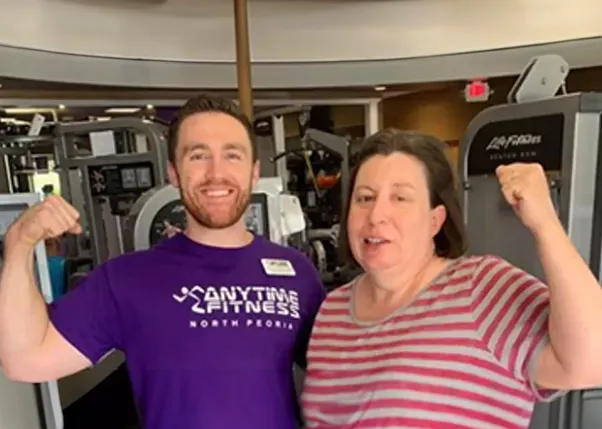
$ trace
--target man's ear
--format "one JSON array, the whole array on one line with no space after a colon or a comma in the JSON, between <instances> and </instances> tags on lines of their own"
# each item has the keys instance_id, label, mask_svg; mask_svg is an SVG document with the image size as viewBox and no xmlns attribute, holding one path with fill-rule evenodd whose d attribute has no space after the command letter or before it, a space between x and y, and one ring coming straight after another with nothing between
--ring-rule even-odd
<instances>
[{"instance_id":1,"label":"man's ear","mask_svg":"<svg viewBox=\"0 0 602 429\"><path fill-rule=\"evenodd\" d=\"M168 165L168 178L171 185L177 188L181 187L180 186L179 181L179 177L176 170L175 166L170 162Z\"/></svg>"},{"instance_id":2,"label":"man's ear","mask_svg":"<svg viewBox=\"0 0 602 429\"><path fill-rule=\"evenodd\" d=\"M258 160L254 162L252 172L252 185L255 186L258 181L260 177L260 164L259 160Z\"/></svg>"}]
</instances>

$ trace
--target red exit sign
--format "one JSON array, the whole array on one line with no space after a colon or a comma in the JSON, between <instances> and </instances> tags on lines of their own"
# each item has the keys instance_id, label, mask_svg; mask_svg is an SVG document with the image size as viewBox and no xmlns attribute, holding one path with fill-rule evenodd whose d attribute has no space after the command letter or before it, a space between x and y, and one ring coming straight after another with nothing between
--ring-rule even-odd
<instances>
[{"instance_id":1,"label":"red exit sign","mask_svg":"<svg viewBox=\"0 0 602 429\"><path fill-rule=\"evenodd\" d=\"M466 102L484 102L488 100L491 94L491 91L488 83L484 80L474 80L466 84L464 92Z\"/></svg>"}]
</instances>

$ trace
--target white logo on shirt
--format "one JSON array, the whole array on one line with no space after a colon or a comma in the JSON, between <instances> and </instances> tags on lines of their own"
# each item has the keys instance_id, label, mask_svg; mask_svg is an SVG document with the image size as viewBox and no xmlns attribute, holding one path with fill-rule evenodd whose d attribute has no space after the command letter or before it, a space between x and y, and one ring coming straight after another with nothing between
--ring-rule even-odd
<instances>
[{"instance_id":1,"label":"white logo on shirt","mask_svg":"<svg viewBox=\"0 0 602 429\"><path fill-rule=\"evenodd\" d=\"M293 329L292 321L300 318L300 305L298 292L271 286L230 286L196 285L191 288L182 287L179 294L174 294L173 298L179 303L193 301L191 311L198 317L190 321L190 328L233 327L252 327Z\"/></svg>"}]
</instances>

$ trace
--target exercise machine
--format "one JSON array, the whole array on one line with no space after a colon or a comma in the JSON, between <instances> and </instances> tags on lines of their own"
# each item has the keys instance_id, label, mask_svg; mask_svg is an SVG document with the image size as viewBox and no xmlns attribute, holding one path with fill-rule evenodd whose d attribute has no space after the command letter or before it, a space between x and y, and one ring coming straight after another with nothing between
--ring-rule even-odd
<instances>
[{"instance_id":1,"label":"exercise machine","mask_svg":"<svg viewBox=\"0 0 602 429\"><path fill-rule=\"evenodd\" d=\"M40 192L41 184L36 182L36 176L53 172L52 160L55 146L54 130L57 119L56 111L46 109L42 112L33 114L30 121L3 117L3 112L0 108L0 193L21 193ZM56 179L47 177L48 181L56 183Z\"/></svg>"},{"instance_id":2,"label":"exercise machine","mask_svg":"<svg viewBox=\"0 0 602 429\"><path fill-rule=\"evenodd\" d=\"M345 200L348 190L350 175L350 156L349 141L345 138L314 129L306 129L299 146L279 153L270 160L276 162L282 158L287 158L288 179L287 187L290 192L298 196L304 207L312 228L322 228L329 227L339 222L341 209L345 206Z\"/></svg>"},{"instance_id":3,"label":"exercise machine","mask_svg":"<svg viewBox=\"0 0 602 429\"><path fill-rule=\"evenodd\" d=\"M334 100L304 100L288 106L259 112L256 116L255 127L256 134L262 138L266 144L261 145L259 153L262 164L262 175L276 175L282 178L289 192L298 196L307 216L309 256L320 271L324 283L330 288L336 287L351 280L359 272L339 255L338 243L341 215L346 205L345 199L349 193L350 173L353 163L352 139L334 134L334 123L329 106L342 105L364 105L364 132L367 137L380 129L380 99ZM301 138L286 138L285 117L289 115L297 115L298 134Z\"/></svg>"},{"instance_id":4,"label":"exercise machine","mask_svg":"<svg viewBox=\"0 0 602 429\"><path fill-rule=\"evenodd\" d=\"M55 138L51 135L36 136L20 135L5 135L0 137L0 173L0 192L5 193L30 193L35 192L33 180L33 175L39 171L49 171L49 158L48 154L52 154L54 150Z\"/></svg>"},{"instance_id":5,"label":"exercise machine","mask_svg":"<svg viewBox=\"0 0 602 429\"><path fill-rule=\"evenodd\" d=\"M120 118L103 121L63 123L57 125L56 132L59 143L56 151L57 163L62 172L61 179L61 190L66 199L72 202L81 213L86 213L83 225L88 240L71 242L71 252L81 256L88 252L95 266L113 257L123 253L122 218L128 214L134 203L141 195L156 186L165 184L167 180L167 145L165 141L165 127L155 122L136 118ZM100 146L108 146L115 145L112 134L125 131L141 136L143 142L122 140L120 147L107 150L103 147L100 153L94 154L94 147L86 148L86 144L95 144L80 137L97 136L104 137L104 142L100 139Z\"/></svg>"},{"instance_id":6,"label":"exercise machine","mask_svg":"<svg viewBox=\"0 0 602 429\"><path fill-rule=\"evenodd\" d=\"M470 124L462 142L461 175L463 184L462 201L471 254L496 254L543 280L543 272L532 237L516 216L501 194L495 172L499 165L517 162L540 163L549 177L552 199L559 216L571 240L593 272L600 278L602 242L602 167L601 132L602 94L592 93L556 94L563 86L569 70L567 62L554 54L532 60L517 81L508 98L508 104L488 108L478 114ZM537 404L531 424L531 429L597 429L602 427L602 389L573 392L551 404Z\"/></svg>"},{"instance_id":7,"label":"exercise machine","mask_svg":"<svg viewBox=\"0 0 602 429\"><path fill-rule=\"evenodd\" d=\"M281 245L292 245L297 246L305 242L305 224L302 209L296 197L283 193L283 186L280 178L260 178L258 182L253 189L249 206L245 214L245 221L248 229L255 233ZM142 195L133 206L126 220L124 230L124 246L126 251L134 251L148 249L165 238L166 223L183 230L186 226L185 210L182 203L179 190L171 185L165 185L156 188Z\"/></svg>"},{"instance_id":8,"label":"exercise machine","mask_svg":"<svg viewBox=\"0 0 602 429\"><path fill-rule=\"evenodd\" d=\"M16 383L8 380L0 369L0 427L15 429L63 429L63 417L57 381L36 384L22 383ZM0 239L4 242L4 237L9 226L23 211L42 200L39 194L32 193L22 193L18 194L0 194ZM40 290L46 302L53 301L52 292L44 243L39 243L35 249L35 273Z\"/></svg>"},{"instance_id":9,"label":"exercise machine","mask_svg":"<svg viewBox=\"0 0 602 429\"><path fill-rule=\"evenodd\" d=\"M340 217L345 208L350 180L350 142L345 138L316 129L305 128L299 146L283 151L270 159L277 164L282 159L286 159L287 190L298 197L304 210L308 225L308 249L310 257L319 271L325 284L333 284L338 270L338 241Z\"/></svg>"}]
</instances>

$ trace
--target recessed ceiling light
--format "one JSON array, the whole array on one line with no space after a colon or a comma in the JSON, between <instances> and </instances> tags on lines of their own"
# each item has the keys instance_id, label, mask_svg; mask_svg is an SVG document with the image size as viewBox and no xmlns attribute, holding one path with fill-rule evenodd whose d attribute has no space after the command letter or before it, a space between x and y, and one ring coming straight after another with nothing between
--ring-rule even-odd
<instances>
[{"instance_id":1,"label":"recessed ceiling light","mask_svg":"<svg viewBox=\"0 0 602 429\"><path fill-rule=\"evenodd\" d=\"M109 108L105 110L105 113L121 113L125 114L130 113L134 113L138 112L141 108L133 108L119 107L115 107L113 108Z\"/></svg>"},{"instance_id":2,"label":"recessed ceiling light","mask_svg":"<svg viewBox=\"0 0 602 429\"><path fill-rule=\"evenodd\" d=\"M59 107L58 108L61 110L65 109L66 107L65 105L61 104L57 106Z\"/></svg>"},{"instance_id":3,"label":"recessed ceiling light","mask_svg":"<svg viewBox=\"0 0 602 429\"><path fill-rule=\"evenodd\" d=\"M380 86L376 86L375 85L374 90L380 92L386 91L387 87L382 85L378 85Z\"/></svg>"},{"instance_id":4,"label":"recessed ceiling light","mask_svg":"<svg viewBox=\"0 0 602 429\"><path fill-rule=\"evenodd\" d=\"M15 115L24 114L34 114L44 109L33 108L29 108L11 107L12 108L7 108L3 110L8 114L17 114Z\"/></svg>"}]
</instances>

